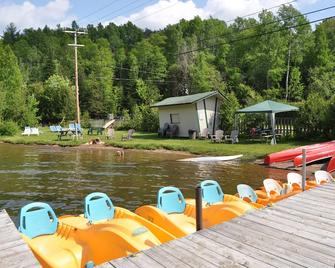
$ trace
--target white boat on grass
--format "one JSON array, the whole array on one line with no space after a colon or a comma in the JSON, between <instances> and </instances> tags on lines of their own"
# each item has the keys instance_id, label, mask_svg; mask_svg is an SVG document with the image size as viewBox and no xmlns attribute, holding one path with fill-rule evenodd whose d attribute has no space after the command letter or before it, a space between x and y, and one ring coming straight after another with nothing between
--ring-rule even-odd
<instances>
[{"instance_id":1,"label":"white boat on grass","mask_svg":"<svg viewBox=\"0 0 335 268\"><path fill-rule=\"evenodd\" d=\"M243 156L241 153L240 155L224 156L216 156L198 157L192 158L180 159L176 161L189 162L212 162L225 161L229 161L237 159L242 157Z\"/></svg>"}]
</instances>

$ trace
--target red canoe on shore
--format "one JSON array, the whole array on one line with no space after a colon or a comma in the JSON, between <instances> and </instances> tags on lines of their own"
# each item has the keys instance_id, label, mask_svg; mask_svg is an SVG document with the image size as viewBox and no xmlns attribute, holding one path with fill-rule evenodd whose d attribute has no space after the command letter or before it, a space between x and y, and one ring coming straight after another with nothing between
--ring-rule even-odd
<instances>
[{"instance_id":1,"label":"red canoe on shore","mask_svg":"<svg viewBox=\"0 0 335 268\"><path fill-rule=\"evenodd\" d=\"M267 155L264 159L264 164L270 165L271 164L277 162L281 162L292 161L298 156L302 154L302 149L306 149L307 150L307 154L312 151L317 152L328 149L326 148L328 147L335 146L335 141L328 141L330 142L326 142L315 144L310 145L302 146L292 149L285 150Z\"/></svg>"},{"instance_id":2,"label":"red canoe on shore","mask_svg":"<svg viewBox=\"0 0 335 268\"><path fill-rule=\"evenodd\" d=\"M312 163L318 161L331 158L334 156L335 156L335 145L332 145L318 149L309 151L306 154L306 164ZM294 165L297 167L302 165L302 155L301 155L294 157Z\"/></svg>"},{"instance_id":3,"label":"red canoe on shore","mask_svg":"<svg viewBox=\"0 0 335 268\"><path fill-rule=\"evenodd\" d=\"M327 172L331 173L335 171L335 157L332 157L329 162L327 166Z\"/></svg>"}]
</instances>

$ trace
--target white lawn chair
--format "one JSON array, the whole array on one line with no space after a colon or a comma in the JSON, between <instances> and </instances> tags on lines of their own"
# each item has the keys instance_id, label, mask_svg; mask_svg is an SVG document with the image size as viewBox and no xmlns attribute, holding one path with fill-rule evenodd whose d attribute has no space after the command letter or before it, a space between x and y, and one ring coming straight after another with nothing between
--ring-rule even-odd
<instances>
[{"instance_id":1,"label":"white lawn chair","mask_svg":"<svg viewBox=\"0 0 335 268\"><path fill-rule=\"evenodd\" d=\"M232 130L230 135L225 135L225 141L230 141L232 144L237 143L239 142L238 135L239 135L239 131L237 130Z\"/></svg>"},{"instance_id":2,"label":"white lawn chair","mask_svg":"<svg viewBox=\"0 0 335 268\"><path fill-rule=\"evenodd\" d=\"M39 136L40 132L39 134L39 129L34 127L30 129L32 130L31 131L30 135L35 135Z\"/></svg>"},{"instance_id":3,"label":"white lawn chair","mask_svg":"<svg viewBox=\"0 0 335 268\"><path fill-rule=\"evenodd\" d=\"M22 135L25 136L30 136L31 134L31 129L28 125L27 128L26 126L23 133L22 131Z\"/></svg>"},{"instance_id":4,"label":"white lawn chair","mask_svg":"<svg viewBox=\"0 0 335 268\"><path fill-rule=\"evenodd\" d=\"M317 184L320 185L322 183L328 183L334 181L334 179L330 173L326 171L322 170L319 170L315 172L315 179Z\"/></svg>"},{"instance_id":5,"label":"white lawn chair","mask_svg":"<svg viewBox=\"0 0 335 268\"><path fill-rule=\"evenodd\" d=\"M278 182L273 179L268 178L270 179L265 179L263 182L264 187L266 192L269 198L270 196L271 198L271 192L274 192L280 195L283 193L283 189L279 184Z\"/></svg>"},{"instance_id":6,"label":"white lawn chair","mask_svg":"<svg viewBox=\"0 0 335 268\"><path fill-rule=\"evenodd\" d=\"M287 181L289 189L291 190L293 189L293 185L295 184L299 185L300 188L302 188L302 175L299 174L294 172L291 172L287 174Z\"/></svg>"},{"instance_id":7,"label":"white lawn chair","mask_svg":"<svg viewBox=\"0 0 335 268\"><path fill-rule=\"evenodd\" d=\"M223 130L216 130L215 133L215 135L211 135L211 141L214 142L220 142L218 143L222 142L224 135L222 134L224 134Z\"/></svg>"}]
</instances>

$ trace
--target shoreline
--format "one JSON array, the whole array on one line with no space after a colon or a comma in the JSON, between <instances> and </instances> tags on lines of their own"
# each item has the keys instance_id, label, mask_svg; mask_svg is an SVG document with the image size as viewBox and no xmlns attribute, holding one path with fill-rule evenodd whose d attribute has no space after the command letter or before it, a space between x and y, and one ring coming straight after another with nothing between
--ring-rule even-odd
<instances>
[{"instance_id":1,"label":"shoreline","mask_svg":"<svg viewBox=\"0 0 335 268\"><path fill-rule=\"evenodd\" d=\"M113 145L105 144L80 144L76 145L70 144L72 145L66 144L62 145L58 144L53 144L31 143L14 143L9 141L5 141L1 140L0 144L8 144L20 146L20 145L27 146L37 146L50 147L62 149L70 149L89 150L93 149L100 150L105 150L122 151L139 152L160 153L169 154L173 154L185 156L201 156L203 155L196 154L186 151L172 150L166 149L160 148L162 149L148 149L128 148L118 147ZM208 154L204 154L204 156L211 156Z\"/></svg>"}]
</instances>

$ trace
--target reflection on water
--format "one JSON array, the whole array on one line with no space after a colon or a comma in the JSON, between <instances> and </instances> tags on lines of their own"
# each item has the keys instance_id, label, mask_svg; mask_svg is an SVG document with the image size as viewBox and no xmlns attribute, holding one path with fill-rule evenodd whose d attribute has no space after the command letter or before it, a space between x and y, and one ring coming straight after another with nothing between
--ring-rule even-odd
<instances>
[{"instance_id":1,"label":"reflection on water","mask_svg":"<svg viewBox=\"0 0 335 268\"><path fill-rule=\"evenodd\" d=\"M86 195L94 191L101 191L106 193L112 198L114 205L124 207L133 210L143 204L155 203L156 194L159 188L163 186L173 185L180 188L186 197L192 197L197 183L206 178L213 178L218 181L226 193L236 193L236 184L245 183L257 188L264 178L271 176L283 180L288 172L280 170L268 169L261 166L238 161L218 163L189 163L175 161L186 157L181 154L126 151L124 158L119 157L112 150L104 148L63 148L51 146L31 146L0 144L0 209L5 208L16 221L20 207L32 201L41 201L50 203L58 214L83 213L83 200Z\"/></svg>"}]
</instances>

